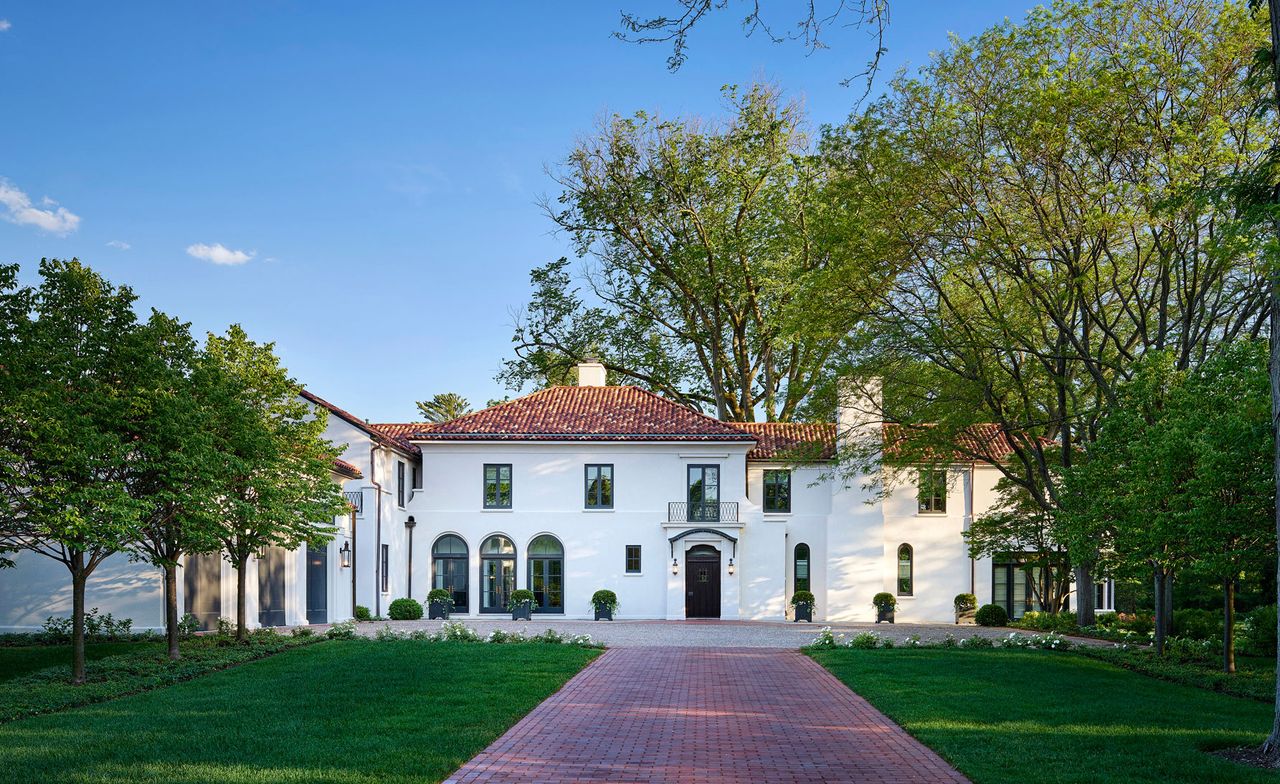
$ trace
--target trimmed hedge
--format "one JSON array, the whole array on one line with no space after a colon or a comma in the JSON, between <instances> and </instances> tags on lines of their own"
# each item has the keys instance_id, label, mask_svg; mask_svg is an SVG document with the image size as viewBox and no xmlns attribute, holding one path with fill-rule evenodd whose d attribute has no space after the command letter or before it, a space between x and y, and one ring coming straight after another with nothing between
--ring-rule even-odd
<instances>
[{"instance_id":1,"label":"trimmed hedge","mask_svg":"<svg viewBox=\"0 0 1280 784\"><path fill-rule=\"evenodd\" d=\"M1006 610L1001 606L993 604L987 604L978 609L975 615L975 621L978 625L985 626L1006 626L1009 620Z\"/></svg>"},{"instance_id":2,"label":"trimmed hedge","mask_svg":"<svg viewBox=\"0 0 1280 784\"><path fill-rule=\"evenodd\" d=\"M423 614L423 607L419 602L410 598L400 598L392 601L388 608L388 615L391 620L396 620L400 621L409 620L418 620L422 618Z\"/></svg>"}]
</instances>

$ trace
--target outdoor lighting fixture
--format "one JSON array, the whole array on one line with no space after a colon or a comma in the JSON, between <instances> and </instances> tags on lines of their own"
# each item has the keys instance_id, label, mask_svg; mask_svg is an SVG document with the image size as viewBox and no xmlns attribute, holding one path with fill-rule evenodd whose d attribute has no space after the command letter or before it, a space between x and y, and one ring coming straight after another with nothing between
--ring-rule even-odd
<instances>
[{"instance_id":1,"label":"outdoor lighting fixture","mask_svg":"<svg viewBox=\"0 0 1280 784\"><path fill-rule=\"evenodd\" d=\"M679 564L678 559L673 559L671 569L673 575L678 575L679 571Z\"/></svg>"},{"instance_id":2,"label":"outdoor lighting fixture","mask_svg":"<svg viewBox=\"0 0 1280 784\"><path fill-rule=\"evenodd\" d=\"M349 568L351 565L351 550L350 543L347 541L339 551L340 559L341 568Z\"/></svg>"},{"instance_id":3,"label":"outdoor lighting fixture","mask_svg":"<svg viewBox=\"0 0 1280 784\"><path fill-rule=\"evenodd\" d=\"M414 516L410 515L404 524L407 529L412 529L416 526L416 522Z\"/></svg>"},{"instance_id":4,"label":"outdoor lighting fixture","mask_svg":"<svg viewBox=\"0 0 1280 784\"><path fill-rule=\"evenodd\" d=\"M728 573L730 576L734 575L736 569L733 558L730 558L727 569Z\"/></svg>"}]
</instances>

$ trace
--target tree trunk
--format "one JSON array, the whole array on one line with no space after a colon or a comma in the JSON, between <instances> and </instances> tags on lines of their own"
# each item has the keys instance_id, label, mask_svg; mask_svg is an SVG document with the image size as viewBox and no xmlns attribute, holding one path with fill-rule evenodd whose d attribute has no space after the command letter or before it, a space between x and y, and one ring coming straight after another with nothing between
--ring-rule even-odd
<instances>
[{"instance_id":1,"label":"tree trunk","mask_svg":"<svg viewBox=\"0 0 1280 784\"><path fill-rule=\"evenodd\" d=\"M1166 638L1173 635L1172 617L1173 615L1173 607L1174 575L1171 570L1166 570L1164 581L1163 594L1163 628Z\"/></svg>"},{"instance_id":2,"label":"tree trunk","mask_svg":"<svg viewBox=\"0 0 1280 784\"><path fill-rule=\"evenodd\" d=\"M237 626L235 639L239 642L247 642L246 599L246 573L247 557L240 559L235 565L237 576Z\"/></svg>"},{"instance_id":3,"label":"tree trunk","mask_svg":"<svg viewBox=\"0 0 1280 784\"><path fill-rule=\"evenodd\" d=\"M84 554L76 552L71 559L73 590L73 600L72 617L73 621L72 640L72 683L83 684L86 679L85 638L85 586L87 578L84 561Z\"/></svg>"},{"instance_id":4,"label":"tree trunk","mask_svg":"<svg viewBox=\"0 0 1280 784\"><path fill-rule=\"evenodd\" d=\"M175 661L180 659L178 628L178 612L176 594L176 580L177 568L175 564L166 564L164 568L165 620L169 659Z\"/></svg>"},{"instance_id":5,"label":"tree trunk","mask_svg":"<svg viewBox=\"0 0 1280 784\"><path fill-rule=\"evenodd\" d=\"M1155 631L1154 640L1156 655L1163 656L1165 648L1165 627L1164 620L1165 604L1164 599L1167 578L1162 567L1156 567L1154 575Z\"/></svg>"},{"instance_id":6,"label":"tree trunk","mask_svg":"<svg viewBox=\"0 0 1280 784\"><path fill-rule=\"evenodd\" d=\"M1273 467L1273 483L1276 490L1280 494L1280 270L1272 269L1271 282L1269 337L1270 355L1269 365L1271 402L1272 433L1274 442ZM1271 32L1271 62L1278 108L1280 106L1280 0L1268 0ZM1273 725L1270 733L1261 750L1273 766L1280 762L1280 679L1277 679ZM1280 185L1273 190L1272 200L1274 204L1280 204ZM1280 504L1275 510L1275 524L1280 536ZM1280 237L1280 221L1274 224L1275 234ZM1280 671L1280 648L1277 654L1277 670ZM1277 598L1280 602L1280 580L1278 580ZM1280 615L1276 624L1280 633Z\"/></svg>"},{"instance_id":7,"label":"tree trunk","mask_svg":"<svg viewBox=\"0 0 1280 784\"><path fill-rule=\"evenodd\" d=\"M1224 593L1223 660L1224 671L1230 674L1236 672L1236 666L1234 650L1235 589L1235 578L1229 578L1223 582Z\"/></svg>"},{"instance_id":8,"label":"tree trunk","mask_svg":"<svg viewBox=\"0 0 1280 784\"><path fill-rule=\"evenodd\" d=\"M1090 567L1086 564L1078 564L1075 569L1077 608L1077 622L1080 627L1092 626L1096 623L1095 604L1095 585Z\"/></svg>"}]
</instances>

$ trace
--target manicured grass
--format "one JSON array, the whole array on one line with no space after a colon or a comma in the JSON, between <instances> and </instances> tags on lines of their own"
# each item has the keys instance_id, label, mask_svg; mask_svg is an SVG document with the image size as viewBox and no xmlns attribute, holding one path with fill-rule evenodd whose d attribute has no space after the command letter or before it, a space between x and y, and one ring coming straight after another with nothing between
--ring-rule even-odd
<instances>
[{"instance_id":1,"label":"manicured grass","mask_svg":"<svg viewBox=\"0 0 1280 784\"><path fill-rule=\"evenodd\" d=\"M442 780L555 690L600 652L579 647L541 644L499 645L436 642L359 640L323 642L161 689L94 705L0 724L0 749L4 749L3 780L17 782L227 782L426 782Z\"/></svg>"},{"instance_id":2,"label":"manicured grass","mask_svg":"<svg viewBox=\"0 0 1280 784\"><path fill-rule=\"evenodd\" d=\"M1275 701L1276 671L1276 659L1237 656L1237 672L1229 675L1223 672L1219 662L1178 662L1169 657L1160 658L1149 648L1123 650L1114 648L1081 646L1075 650L1077 654L1105 661L1136 672L1160 679L1256 700L1270 704Z\"/></svg>"},{"instance_id":3,"label":"manicured grass","mask_svg":"<svg viewBox=\"0 0 1280 784\"><path fill-rule=\"evenodd\" d=\"M0 646L0 682L33 672L52 667L64 667L70 669L72 657L70 644L65 645ZM151 650L164 650L164 642L108 642L106 643L90 643L86 645L86 659L92 661L119 654Z\"/></svg>"},{"instance_id":4,"label":"manicured grass","mask_svg":"<svg viewBox=\"0 0 1280 784\"><path fill-rule=\"evenodd\" d=\"M809 650L809 654L855 691L945 758L977 784L1085 782L1278 782L1280 774L1260 771L1217 758L1201 749L1260 744L1271 726L1271 708L1261 703L1158 680L1080 656L1048 651L867 650Z\"/></svg>"}]
</instances>

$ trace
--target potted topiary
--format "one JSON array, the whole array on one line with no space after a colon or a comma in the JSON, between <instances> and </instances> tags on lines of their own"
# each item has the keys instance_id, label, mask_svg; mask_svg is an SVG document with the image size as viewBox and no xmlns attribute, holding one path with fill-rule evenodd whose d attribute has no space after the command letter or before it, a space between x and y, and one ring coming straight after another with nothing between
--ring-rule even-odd
<instances>
[{"instance_id":1,"label":"potted topiary","mask_svg":"<svg viewBox=\"0 0 1280 784\"><path fill-rule=\"evenodd\" d=\"M512 612L512 620L531 620L532 607L535 597L532 591L527 589L518 589L512 592L508 605L508 609Z\"/></svg>"},{"instance_id":2,"label":"potted topiary","mask_svg":"<svg viewBox=\"0 0 1280 784\"><path fill-rule=\"evenodd\" d=\"M595 592L591 598L591 602L594 610L594 620L598 621L603 620L612 621L619 604L616 594L612 590L603 589Z\"/></svg>"},{"instance_id":3,"label":"potted topiary","mask_svg":"<svg viewBox=\"0 0 1280 784\"><path fill-rule=\"evenodd\" d=\"M812 613L815 602L815 598L813 594L806 590L801 590L793 593L790 602L794 612L794 622L804 621L808 622L812 622Z\"/></svg>"},{"instance_id":4,"label":"potted topiary","mask_svg":"<svg viewBox=\"0 0 1280 784\"><path fill-rule=\"evenodd\" d=\"M889 593L885 592L879 592L873 598L873 604L877 610L876 623L885 622L894 623L894 612L896 605L896 597Z\"/></svg>"},{"instance_id":5,"label":"potted topiary","mask_svg":"<svg viewBox=\"0 0 1280 784\"><path fill-rule=\"evenodd\" d=\"M420 620L423 614L423 609L421 604L411 598L400 598L392 601L388 607L388 615L391 620Z\"/></svg>"},{"instance_id":6,"label":"potted topiary","mask_svg":"<svg viewBox=\"0 0 1280 784\"><path fill-rule=\"evenodd\" d=\"M432 620L437 619L448 620L453 607L452 593L449 590L441 588L437 588L429 591L428 596L429 613L428 617Z\"/></svg>"},{"instance_id":7,"label":"potted topiary","mask_svg":"<svg viewBox=\"0 0 1280 784\"><path fill-rule=\"evenodd\" d=\"M955 613L955 623L960 624L964 623L969 624L974 623L974 618L977 605L977 600L975 595L971 593L961 593L956 596L953 601Z\"/></svg>"}]
</instances>

